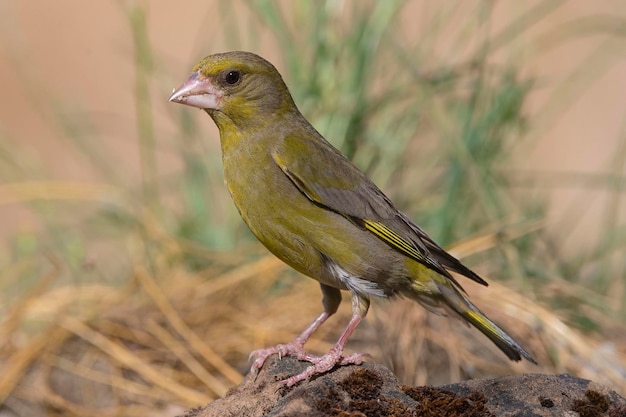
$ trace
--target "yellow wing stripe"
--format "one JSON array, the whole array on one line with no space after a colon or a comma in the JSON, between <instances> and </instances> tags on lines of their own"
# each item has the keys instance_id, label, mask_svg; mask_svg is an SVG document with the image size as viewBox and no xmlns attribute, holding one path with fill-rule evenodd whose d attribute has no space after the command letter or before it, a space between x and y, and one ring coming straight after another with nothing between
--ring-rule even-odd
<instances>
[{"instance_id":1,"label":"yellow wing stripe","mask_svg":"<svg viewBox=\"0 0 626 417\"><path fill-rule=\"evenodd\" d=\"M381 239L400 251L419 261L425 261L426 259L411 243L383 224L367 220L363 220L365 229L373 233Z\"/></svg>"}]
</instances>

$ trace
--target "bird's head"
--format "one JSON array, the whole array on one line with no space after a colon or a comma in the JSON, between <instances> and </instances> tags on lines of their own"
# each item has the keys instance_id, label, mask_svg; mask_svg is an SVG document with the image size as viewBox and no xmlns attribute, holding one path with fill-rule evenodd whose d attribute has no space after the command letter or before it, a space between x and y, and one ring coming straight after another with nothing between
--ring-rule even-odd
<instances>
[{"instance_id":1,"label":"bird's head","mask_svg":"<svg viewBox=\"0 0 626 417\"><path fill-rule=\"evenodd\" d=\"M178 88L173 91L169 101L196 107L207 111L219 126L230 123L240 128L244 126L261 122L268 116L297 111L286 86L276 68L266 60L252 53L236 51L211 55L203 59L193 68L191 76Z\"/></svg>"}]
</instances>

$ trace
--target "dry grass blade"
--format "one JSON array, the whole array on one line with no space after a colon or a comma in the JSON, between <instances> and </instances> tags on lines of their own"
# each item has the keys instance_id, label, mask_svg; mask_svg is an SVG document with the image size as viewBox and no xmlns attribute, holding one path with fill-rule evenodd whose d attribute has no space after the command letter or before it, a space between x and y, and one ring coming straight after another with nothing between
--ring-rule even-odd
<instances>
[{"instance_id":1,"label":"dry grass blade","mask_svg":"<svg viewBox=\"0 0 626 417\"><path fill-rule=\"evenodd\" d=\"M67 334L66 330L58 327L54 325L34 337L27 346L16 349L12 355L7 359L5 367L1 370L2 378L0 378L0 403L1 405L21 380L23 376L27 373L29 366L39 358L44 350L49 349L64 340Z\"/></svg>"},{"instance_id":2,"label":"dry grass blade","mask_svg":"<svg viewBox=\"0 0 626 417\"><path fill-rule=\"evenodd\" d=\"M144 384L138 383L122 376L111 373L100 372L89 367L78 364L73 361L60 356L53 356L50 360L50 365L54 367L65 371L84 379L100 383L132 394L150 398L154 400L160 400L164 397L162 391L156 390L152 387Z\"/></svg>"},{"instance_id":3,"label":"dry grass blade","mask_svg":"<svg viewBox=\"0 0 626 417\"><path fill-rule=\"evenodd\" d=\"M116 202L121 206L123 201L120 195L120 190L108 184L68 182L52 181L26 181L24 182L0 185L0 204L11 204L34 200L81 200L105 202L110 204Z\"/></svg>"},{"instance_id":4,"label":"dry grass blade","mask_svg":"<svg viewBox=\"0 0 626 417\"><path fill-rule=\"evenodd\" d=\"M229 287L235 286L247 280L261 276L275 276L280 271L285 269L286 265L273 255L269 255L262 258L257 261L248 263L238 267L231 271L213 279L198 287L196 291L199 297L204 297Z\"/></svg>"},{"instance_id":5,"label":"dry grass blade","mask_svg":"<svg viewBox=\"0 0 626 417\"><path fill-rule=\"evenodd\" d=\"M164 344L167 349L178 357L196 377L202 381L209 389L215 393L217 397L222 397L227 392L228 388L224 383L212 375L193 357L192 353L169 332L153 320L147 322L147 330L155 336L160 342Z\"/></svg>"},{"instance_id":6,"label":"dry grass blade","mask_svg":"<svg viewBox=\"0 0 626 417\"><path fill-rule=\"evenodd\" d=\"M30 292L18 301L17 305L13 306L12 310L0 325L0 341L6 341L10 340L10 336L18 329L24 316L33 303L36 302L50 285L55 278L60 274L61 266L54 256L47 257L50 259L53 265L53 270L44 276Z\"/></svg>"},{"instance_id":7,"label":"dry grass blade","mask_svg":"<svg viewBox=\"0 0 626 417\"><path fill-rule=\"evenodd\" d=\"M128 349L121 345L109 339L100 333L95 331L85 324L77 320L70 318L66 318L61 323L62 327L68 330L97 347L108 354L115 360L136 372L150 383L160 388L164 391L175 395L177 399L190 406L194 406L206 403L206 397L198 392L179 384L178 382L165 376L162 371L158 370Z\"/></svg>"},{"instance_id":8,"label":"dry grass blade","mask_svg":"<svg viewBox=\"0 0 626 417\"><path fill-rule=\"evenodd\" d=\"M72 402L60 395L53 392L48 388L45 392L45 396L46 402L58 409L64 411L59 415L68 416L84 416L105 417L109 417L116 414L118 411L117 407L108 407L95 410L94 408L80 405Z\"/></svg>"},{"instance_id":9,"label":"dry grass blade","mask_svg":"<svg viewBox=\"0 0 626 417\"><path fill-rule=\"evenodd\" d=\"M504 241L510 241L535 232L542 229L545 226L543 220L505 227L497 232L483 234L459 241L446 248L449 252L459 259L462 259L477 253L483 252L492 248Z\"/></svg>"},{"instance_id":10,"label":"dry grass blade","mask_svg":"<svg viewBox=\"0 0 626 417\"><path fill-rule=\"evenodd\" d=\"M177 312L163 292L152 278L144 271L138 269L135 275L137 279L159 308L168 322L184 340L188 342L190 346L229 381L234 384L238 384L241 380L242 376L239 372L226 362L210 347L203 342L187 325Z\"/></svg>"},{"instance_id":11,"label":"dry grass blade","mask_svg":"<svg viewBox=\"0 0 626 417\"><path fill-rule=\"evenodd\" d=\"M49 345L50 341L57 340L59 331L53 327L35 337L27 346L16 350L7 362L2 372L3 377L0 381L0 404L4 401L18 383L27 370L32 361L36 360L37 356ZM54 267L29 293L17 303L0 326L0 340L6 344L12 339L12 335L17 331L25 314L30 307L41 295L49 286L52 281L59 275L60 267L55 257L50 257Z\"/></svg>"}]
</instances>

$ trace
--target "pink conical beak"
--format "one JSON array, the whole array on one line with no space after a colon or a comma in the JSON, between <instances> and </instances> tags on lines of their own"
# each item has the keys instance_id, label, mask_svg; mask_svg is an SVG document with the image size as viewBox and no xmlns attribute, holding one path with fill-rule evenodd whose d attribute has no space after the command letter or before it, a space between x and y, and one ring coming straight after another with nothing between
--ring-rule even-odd
<instances>
[{"instance_id":1,"label":"pink conical beak","mask_svg":"<svg viewBox=\"0 0 626 417\"><path fill-rule=\"evenodd\" d=\"M204 76L198 71L190 76L181 86L173 91L168 101L187 105L203 109L219 109L220 102L223 95L223 91L218 89Z\"/></svg>"}]
</instances>

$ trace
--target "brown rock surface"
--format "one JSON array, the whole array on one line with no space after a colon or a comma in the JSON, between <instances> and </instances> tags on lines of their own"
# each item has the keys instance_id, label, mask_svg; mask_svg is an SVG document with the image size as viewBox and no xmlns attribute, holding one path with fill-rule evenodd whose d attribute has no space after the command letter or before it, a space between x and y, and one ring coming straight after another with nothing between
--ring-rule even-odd
<instances>
[{"instance_id":1,"label":"brown rock surface","mask_svg":"<svg viewBox=\"0 0 626 417\"><path fill-rule=\"evenodd\" d=\"M343 366L291 388L284 387L279 381L303 370L309 364L292 358L271 357L257 376L249 374L238 387L231 389L224 397L204 407L187 411L184 417L235 416L247 417L262 416L274 417L311 416L430 416L470 417L487 416L519 416L626 417L626 400L607 388L586 380L566 375L527 374L491 379L466 381L441 387L413 387L400 385L392 372L384 366L367 363L357 366Z\"/></svg>"},{"instance_id":2,"label":"brown rock surface","mask_svg":"<svg viewBox=\"0 0 626 417\"><path fill-rule=\"evenodd\" d=\"M532 417L537 416L593 417L607 416L614 417L626 417L626 400L615 392L606 387L589 380L579 378L564 374L556 375L534 374L523 374L491 379L471 380L439 387L459 395L467 395L471 392L479 392L487 398L487 408L496 416Z\"/></svg>"}]
</instances>

